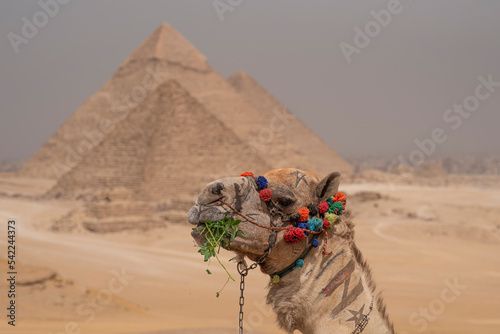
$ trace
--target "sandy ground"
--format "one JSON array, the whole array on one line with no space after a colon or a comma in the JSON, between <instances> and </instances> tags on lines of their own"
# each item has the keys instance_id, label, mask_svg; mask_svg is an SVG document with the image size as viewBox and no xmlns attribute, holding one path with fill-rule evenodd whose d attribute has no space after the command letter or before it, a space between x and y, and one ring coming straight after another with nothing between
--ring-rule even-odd
<instances>
[{"instance_id":1,"label":"sandy ground","mask_svg":"<svg viewBox=\"0 0 500 334\"><path fill-rule=\"evenodd\" d=\"M225 284L225 273L215 262L210 265L211 276L205 272L206 266L189 236L190 226L181 224L171 224L166 228L140 232L123 232L108 234L51 232L50 227L54 221L83 202L33 198L52 186L51 181L20 179L0 174L0 218L4 227L0 233L0 256L3 277L6 273L7 246L5 225L9 218L17 221L18 290L16 327L7 326L5 314L1 318L0 333L158 333L236 333L238 310L239 283L230 281L217 299L214 294ZM356 216L356 242L371 265L378 287L383 291L391 318L400 333L500 333L500 188L445 187L435 188L404 186L395 187L387 184L355 184L340 187L351 197L349 204ZM245 296L246 333L282 333L275 324L274 315L265 302L267 277L256 270L247 277ZM7 284L3 278L0 284L0 309L5 313ZM450 282L460 285L455 294L442 296ZM358 195L363 191L378 192L383 198L370 200L368 196ZM228 264L229 271L238 279L234 265ZM226 261L233 255L225 252L222 257Z\"/></svg>"}]
</instances>

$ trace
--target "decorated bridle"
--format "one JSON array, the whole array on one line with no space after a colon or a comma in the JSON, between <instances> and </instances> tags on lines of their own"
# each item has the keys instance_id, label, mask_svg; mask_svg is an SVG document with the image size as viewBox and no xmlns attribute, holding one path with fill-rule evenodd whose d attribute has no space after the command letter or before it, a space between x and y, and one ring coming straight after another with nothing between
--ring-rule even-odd
<instances>
[{"instance_id":1,"label":"decorated bridle","mask_svg":"<svg viewBox=\"0 0 500 334\"><path fill-rule=\"evenodd\" d=\"M327 256L332 252L326 252L326 248L328 240L328 234L327 229L335 224L344 210L346 203L346 197L344 193L340 192L321 202L317 205L311 204L307 207L302 207L292 214L283 214L275 205L272 200L272 192L268 187L268 182L266 178L262 176L255 177L253 173L249 172L244 172L240 176L249 178L255 186L260 198L267 206L271 214L271 222L270 226L261 225L250 218L244 215L229 204L221 199L220 202L228 207L235 213L250 223L259 227L267 229L272 231L269 240L269 246L266 252L256 263L263 264L268 255L275 244L277 231L285 231L283 238L287 243L292 244L299 243L310 235L314 235L305 251L289 266L279 272L270 275L273 283L278 283L281 278L295 269L304 266L304 259L309 253L311 249L319 246L318 235L325 234L325 239L322 254ZM281 216L283 221L289 221L291 224L287 226L275 226L275 216Z\"/></svg>"}]
</instances>

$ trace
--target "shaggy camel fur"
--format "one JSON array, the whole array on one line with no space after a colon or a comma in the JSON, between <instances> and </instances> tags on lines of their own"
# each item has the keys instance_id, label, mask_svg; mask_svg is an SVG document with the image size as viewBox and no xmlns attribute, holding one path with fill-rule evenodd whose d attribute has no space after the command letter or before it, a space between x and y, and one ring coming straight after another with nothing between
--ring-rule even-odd
<instances>
[{"instance_id":1,"label":"shaggy camel fur","mask_svg":"<svg viewBox=\"0 0 500 334\"><path fill-rule=\"evenodd\" d=\"M322 247L325 237L324 233L319 236L320 246L312 249L304 261L304 266L296 269L280 279L278 283L270 283L267 301L276 313L279 325L289 334L297 330L304 334L315 333L360 333L358 326L368 312L369 321L363 330L363 334L384 333L394 333L394 329L389 319L381 296L377 292L368 266L354 242L354 230L350 212L346 209L334 226L328 228L327 256L322 254ZM269 247L270 230L253 225L243 219L227 206L220 203L221 199L243 215L265 226L289 224L281 221L281 216L272 216L267 206L260 198L252 178L246 177L230 177L210 182L198 197L196 204L189 212L188 219L190 223L197 224L204 221L221 219L227 213L241 220L240 227L248 236L236 238L229 247L242 258L246 257L253 261L259 260ZM340 175L337 171L320 180L315 174L297 169L278 169L270 171L263 175L268 181L268 187L272 192L272 203L284 214L295 213L299 208L313 204L317 204L337 193L340 181ZM312 236L292 245L285 242L282 231L278 233L275 245L261 266L265 273L272 274L282 270L296 261L307 247ZM205 241L201 227L193 231L192 236L199 244Z\"/></svg>"}]
</instances>

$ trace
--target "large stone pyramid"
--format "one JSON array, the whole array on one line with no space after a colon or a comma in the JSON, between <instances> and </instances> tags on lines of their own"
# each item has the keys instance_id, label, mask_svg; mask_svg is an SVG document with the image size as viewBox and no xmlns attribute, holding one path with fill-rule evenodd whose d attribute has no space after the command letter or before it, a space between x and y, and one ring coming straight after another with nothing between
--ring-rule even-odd
<instances>
[{"instance_id":1,"label":"large stone pyramid","mask_svg":"<svg viewBox=\"0 0 500 334\"><path fill-rule=\"evenodd\" d=\"M308 127L285 107L273 96L246 72L241 71L233 74L228 80L231 84L245 99L249 103L262 113L263 117L271 117L273 114L273 110L280 110L286 114L289 121L283 130L285 140L290 143L299 148L300 152L308 158L304 168L315 172L321 175L325 175L333 171L339 171L345 174L351 174L353 171L352 166L344 160L335 152L318 136Z\"/></svg>"},{"instance_id":2,"label":"large stone pyramid","mask_svg":"<svg viewBox=\"0 0 500 334\"><path fill-rule=\"evenodd\" d=\"M249 156L261 156L269 168L295 167L318 171L321 165L311 164L310 146L306 152L290 140L284 131L279 130L282 123L288 126L289 114L283 113L272 114L259 111L253 106L229 83L208 65L204 56L182 36L168 24L161 24L120 66L111 79L107 82L72 115L23 167L19 173L24 176L58 178L67 173L80 163L125 119L139 103L152 93L158 84L170 79L175 80L240 139L249 145L245 153ZM217 175L219 177L234 175L242 171L236 169ZM251 170L248 165L241 170ZM342 169L338 165L334 169Z\"/></svg>"},{"instance_id":3,"label":"large stone pyramid","mask_svg":"<svg viewBox=\"0 0 500 334\"><path fill-rule=\"evenodd\" d=\"M249 147L242 143L235 133L205 108L174 80L169 80L162 84L135 109L130 114L128 118L117 125L115 129L74 168L63 176L50 192L51 195L82 193L94 193L99 189L123 187L135 194L137 199L142 201L161 202L173 199L184 199L191 204L203 185L213 180L213 173L225 168L228 163L257 172L265 172L269 167L259 156L250 158L246 153Z\"/></svg>"}]
</instances>

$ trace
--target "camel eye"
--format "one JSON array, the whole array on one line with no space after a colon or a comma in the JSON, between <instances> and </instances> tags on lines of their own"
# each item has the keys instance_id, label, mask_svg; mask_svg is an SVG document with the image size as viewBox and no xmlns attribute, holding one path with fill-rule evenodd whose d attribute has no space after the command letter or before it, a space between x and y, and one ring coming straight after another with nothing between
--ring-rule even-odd
<instances>
[{"instance_id":1,"label":"camel eye","mask_svg":"<svg viewBox=\"0 0 500 334\"><path fill-rule=\"evenodd\" d=\"M283 207L287 207L293 204L294 201L291 199L282 197L278 199L278 204Z\"/></svg>"}]
</instances>

